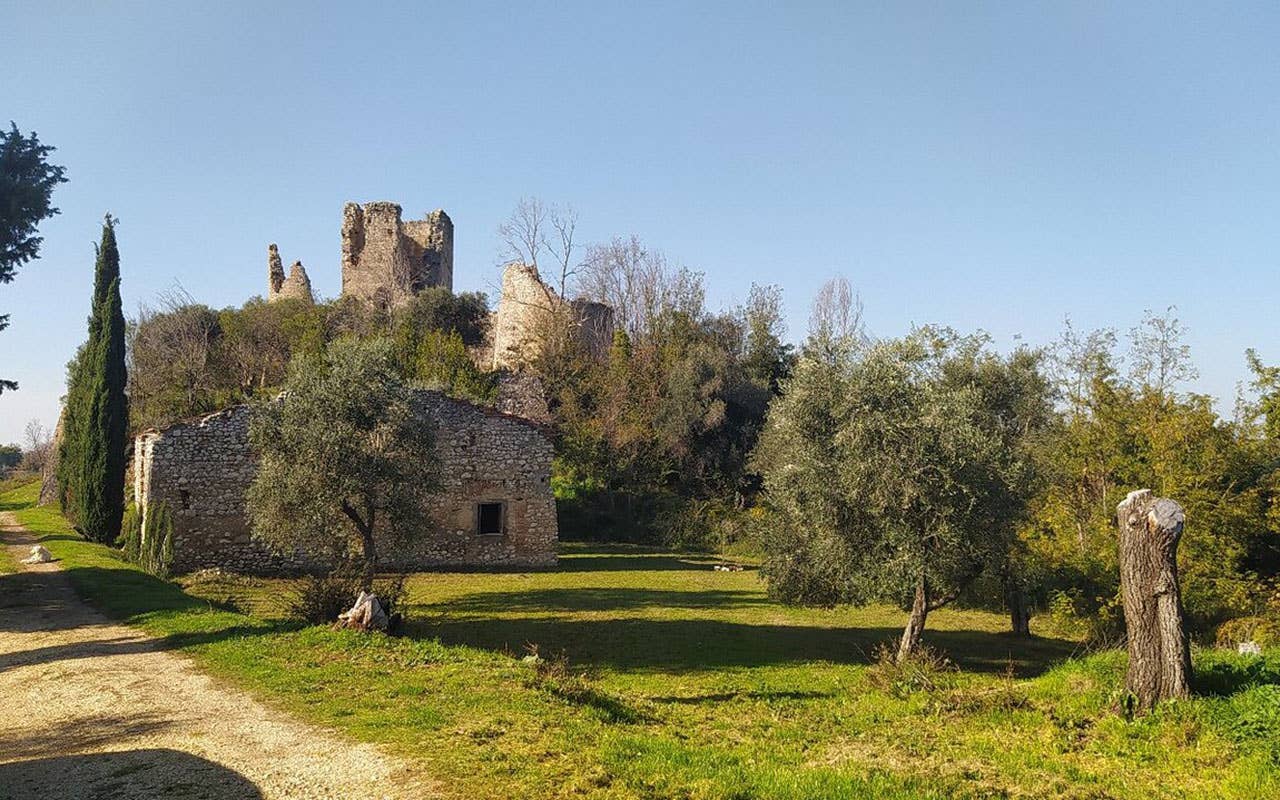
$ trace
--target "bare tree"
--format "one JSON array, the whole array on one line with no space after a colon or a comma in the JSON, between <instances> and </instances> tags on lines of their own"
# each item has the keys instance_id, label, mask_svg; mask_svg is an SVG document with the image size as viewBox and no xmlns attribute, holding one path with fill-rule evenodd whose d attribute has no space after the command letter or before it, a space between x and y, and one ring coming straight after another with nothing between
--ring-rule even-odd
<instances>
[{"instance_id":1,"label":"bare tree","mask_svg":"<svg viewBox=\"0 0 1280 800\"><path fill-rule=\"evenodd\" d=\"M577 213L570 205L549 205L536 197L522 197L508 219L499 225L497 231L500 240L499 257L503 265L516 261L535 268L541 268L540 259L545 256L553 260L558 276L557 289L561 297L568 299L570 279L576 275L580 264L575 262Z\"/></svg>"},{"instance_id":2,"label":"bare tree","mask_svg":"<svg viewBox=\"0 0 1280 800\"><path fill-rule=\"evenodd\" d=\"M1068 411L1075 415L1083 415L1093 380L1111 370L1116 360L1114 354L1117 339L1114 329L1104 328L1086 332L1077 331L1070 319L1065 317L1063 331L1058 340L1049 347L1047 364L1061 394L1066 399Z\"/></svg>"},{"instance_id":3,"label":"bare tree","mask_svg":"<svg viewBox=\"0 0 1280 800\"><path fill-rule=\"evenodd\" d=\"M33 471L43 471L48 462L52 447L52 435L48 428L37 419L33 418L27 422L24 431L24 467Z\"/></svg>"},{"instance_id":4,"label":"bare tree","mask_svg":"<svg viewBox=\"0 0 1280 800\"><path fill-rule=\"evenodd\" d=\"M514 260L537 268L539 255L546 246L545 233L551 211L538 197L522 197L509 217L497 227L497 231L500 241L500 261L505 264Z\"/></svg>"},{"instance_id":5,"label":"bare tree","mask_svg":"<svg viewBox=\"0 0 1280 800\"><path fill-rule=\"evenodd\" d=\"M1151 388L1161 395L1169 392L1179 383L1196 379L1199 373L1191 362L1190 347L1182 341L1188 331L1175 316L1176 306L1169 306L1162 315L1157 316L1150 310L1145 311L1143 321L1130 331L1131 347L1131 378L1138 386Z\"/></svg>"},{"instance_id":6,"label":"bare tree","mask_svg":"<svg viewBox=\"0 0 1280 800\"><path fill-rule=\"evenodd\" d=\"M814 298L811 312L809 330L810 339L815 342L849 342L864 338L863 323L863 303L844 277L839 276L826 281Z\"/></svg>"},{"instance_id":7,"label":"bare tree","mask_svg":"<svg viewBox=\"0 0 1280 800\"><path fill-rule=\"evenodd\" d=\"M219 332L218 315L206 306L199 304L180 286L159 294L157 307L141 305L136 318L129 327L129 376L131 405L144 425L163 424L207 410L215 380L215 345Z\"/></svg>"},{"instance_id":8,"label":"bare tree","mask_svg":"<svg viewBox=\"0 0 1280 800\"><path fill-rule=\"evenodd\" d=\"M552 206L547 219L555 235L544 242L545 248L556 261L559 269L559 290L561 297L568 299L569 280L577 274L579 265L574 263L575 237L578 218L577 212L570 206Z\"/></svg>"},{"instance_id":9,"label":"bare tree","mask_svg":"<svg viewBox=\"0 0 1280 800\"><path fill-rule=\"evenodd\" d=\"M669 312L682 312L694 317L703 313L705 294L701 274L683 267L672 267L661 252L649 250L633 235L627 238L617 237L608 243L589 247L579 275L579 286L583 297L610 305L614 311L615 324L634 338L643 338L653 334L659 321Z\"/></svg>"}]
</instances>

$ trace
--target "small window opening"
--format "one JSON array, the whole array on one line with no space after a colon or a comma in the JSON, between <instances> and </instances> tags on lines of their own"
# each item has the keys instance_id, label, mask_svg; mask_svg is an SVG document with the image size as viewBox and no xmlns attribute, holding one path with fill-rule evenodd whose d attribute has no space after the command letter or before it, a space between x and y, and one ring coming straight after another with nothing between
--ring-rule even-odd
<instances>
[{"instance_id":1,"label":"small window opening","mask_svg":"<svg viewBox=\"0 0 1280 800\"><path fill-rule=\"evenodd\" d=\"M493 503L482 503L477 505L477 535L503 535L504 504L499 502Z\"/></svg>"},{"instance_id":2,"label":"small window opening","mask_svg":"<svg viewBox=\"0 0 1280 800\"><path fill-rule=\"evenodd\" d=\"M190 504L191 496L189 491L185 489L179 489L179 501L181 509L190 509Z\"/></svg>"}]
</instances>

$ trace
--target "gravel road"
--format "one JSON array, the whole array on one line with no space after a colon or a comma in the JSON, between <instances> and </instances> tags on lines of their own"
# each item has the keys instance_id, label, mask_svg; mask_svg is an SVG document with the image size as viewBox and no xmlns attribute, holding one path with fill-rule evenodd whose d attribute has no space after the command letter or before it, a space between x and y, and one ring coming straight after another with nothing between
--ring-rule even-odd
<instances>
[{"instance_id":1,"label":"gravel road","mask_svg":"<svg viewBox=\"0 0 1280 800\"><path fill-rule=\"evenodd\" d=\"M187 658L164 650L161 644L132 628L109 621L78 599L57 563L27 566L24 572L0 576L0 799L203 798L250 800L257 798L419 798L437 795L434 784L411 765L384 754L372 745L350 743L334 732L299 721L205 675ZM0 513L0 538L14 556L25 556L33 541L7 513Z\"/></svg>"}]
</instances>

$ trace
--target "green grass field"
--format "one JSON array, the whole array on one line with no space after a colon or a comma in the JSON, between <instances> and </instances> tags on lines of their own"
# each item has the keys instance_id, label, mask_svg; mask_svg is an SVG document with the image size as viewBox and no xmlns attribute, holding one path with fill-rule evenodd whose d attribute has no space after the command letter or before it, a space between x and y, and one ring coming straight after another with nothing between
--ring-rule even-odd
<instances>
[{"instance_id":1,"label":"green grass field","mask_svg":"<svg viewBox=\"0 0 1280 800\"><path fill-rule=\"evenodd\" d=\"M33 507L33 486L0 494L0 509L9 508L62 560L79 592L108 613L163 637L212 672L304 717L425 762L455 797L748 798L1156 797L1251 798L1280 796L1280 652L1252 660L1213 651L1196 652L1198 697L1132 722L1113 712L1125 658L1115 651L1076 658L1074 642L1045 637L1026 642L1005 636L1002 615L953 609L930 615L926 642L949 655L958 668L903 674L872 663L873 648L896 635L904 615L892 608L793 610L768 601L755 572L715 572L705 558L624 548L566 548L558 570L532 573L419 574L411 580L412 623L402 639L300 627L281 618L281 582L229 578L168 584L121 562L110 549L80 541L55 511ZM521 660L531 644L545 657L564 654L569 670L540 670Z\"/></svg>"}]
</instances>

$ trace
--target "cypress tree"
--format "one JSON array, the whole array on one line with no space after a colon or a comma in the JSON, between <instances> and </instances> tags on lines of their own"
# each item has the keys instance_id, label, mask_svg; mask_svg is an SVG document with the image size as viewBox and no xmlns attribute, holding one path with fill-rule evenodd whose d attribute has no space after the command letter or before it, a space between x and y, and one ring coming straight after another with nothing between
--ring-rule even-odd
<instances>
[{"instance_id":1,"label":"cypress tree","mask_svg":"<svg viewBox=\"0 0 1280 800\"><path fill-rule=\"evenodd\" d=\"M92 312L88 324L88 339L69 368L65 434L59 469L60 495L65 510L88 538L111 543L119 534L123 510L127 412L124 324L120 295L119 255L114 232L115 220L108 215L104 224L96 262Z\"/></svg>"}]
</instances>

